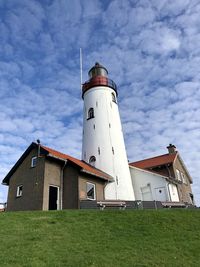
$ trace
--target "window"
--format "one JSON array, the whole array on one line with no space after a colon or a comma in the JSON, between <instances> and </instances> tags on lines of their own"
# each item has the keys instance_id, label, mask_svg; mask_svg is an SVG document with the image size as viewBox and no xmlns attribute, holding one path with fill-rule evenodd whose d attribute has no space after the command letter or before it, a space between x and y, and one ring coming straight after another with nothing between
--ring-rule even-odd
<instances>
[{"instance_id":1,"label":"window","mask_svg":"<svg viewBox=\"0 0 200 267\"><path fill-rule=\"evenodd\" d=\"M116 103L117 103L115 94L113 93L111 93L112 97L112 101Z\"/></svg>"},{"instance_id":2,"label":"window","mask_svg":"<svg viewBox=\"0 0 200 267\"><path fill-rule=\"evenodd\" d=\"M185 174L181 172L181 176L183 183L187 184L187 180L185 175L183 175Z\"/></svg>"},{"instance_id":3,"label":"window","mask_svg":"<svg viewBox=\"0 0 200 267\"><path fill-rule=\"evenodd\" d=\"M17 187L17 192L16 196L19 197L23 196L22 195L22 192L23 186L21 185Z\"/></svg>"},{"instance_id":4,"label":"window","mask_svg":"<svg viewBox=\"0 0 200 267\"><path fill-rule=\"evenodd\" d=\"M89 160L89 164L93 166L95 166L96 158L95 156L91 156Z\"/></svg>"},{"instance_id":5,"label":"window","mask_svg":"<svg viewBox=\"0 0 200 267\"><path fill-rule=\"evenodd\" d=\"M87 117L88 120L94 118L94 109L92 108L91 107L88 111L88 119Z\"/></svg>"},{"instance_id":6,"label":"window","mask_svg":"<svg viewBox=\"0 0 200 267\"><path fill-rule=\"evenodd\" d=\"M177 179L180 181L182 181L181 176L181 174L179 170L177 169L176 168Z\"/></svg>"},{"instance_id":7,"label":"window","mask_svg":"<svg viewBox=\"0 0 200 267\"><path fill-rule=\"evenodd\" d=\"M114 156L114 148L112 146L112 152Z\"/></svg>"},{"instance_id":8,"label":"window","mask_svg":"<svg viewBox=\"0 0 200 267\"><path fill-rule=\"evenodd\" d=\"M94 200L96 199L95 184L94 184L87 182L86 185L87 195L87 199Z\"/></svg>"},{"instance_id":9,"label":"window","mask_svg":"<svg viewBox=\"0 0 200 267\"><path fill-rule=\"evenodd\" d=\"M37 157L35 155L33 158L32 156L31 163L31 167L35 167L37 163Z\"/></svg>"}]
</instances>

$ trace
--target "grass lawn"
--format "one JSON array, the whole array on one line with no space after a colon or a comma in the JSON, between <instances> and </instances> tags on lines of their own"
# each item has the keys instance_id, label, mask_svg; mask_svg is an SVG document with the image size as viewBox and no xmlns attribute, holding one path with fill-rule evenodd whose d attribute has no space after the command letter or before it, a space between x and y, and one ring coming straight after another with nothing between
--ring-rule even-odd
<instances>
[{"instance_id":1,"label":"grass lawn","mask_svg":"<svg viewBox=\"0 0 200 267\"><path fill-rule=\"evenodd\" d=\"M45 266L55 266L86 267L95 266L102 267L107 266L112 267L133 266L162 267L160 266L181 267L200 266L200 210L174 210L152 210L112 211L78 210L38 212L9 212L0 214L0 266L27 267L36 266L40 267Z\"/></svg>"}]
</instances>

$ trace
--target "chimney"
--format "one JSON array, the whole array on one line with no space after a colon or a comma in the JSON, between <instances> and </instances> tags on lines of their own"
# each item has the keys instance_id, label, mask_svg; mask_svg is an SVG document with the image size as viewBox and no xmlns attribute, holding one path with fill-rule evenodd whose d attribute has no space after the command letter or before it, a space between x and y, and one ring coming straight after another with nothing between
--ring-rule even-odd
<instances>
[{"instance_id":1,"label":"chimney","mask_svg":"<svg viewBox=\"0 0 200 267\"><path fill-rule=\"evenodd\" d=\"M167 145L168 153L171 154L176 153L176 146L171 144L170 143L168 147Z\"/></svg>"}]
</instances>

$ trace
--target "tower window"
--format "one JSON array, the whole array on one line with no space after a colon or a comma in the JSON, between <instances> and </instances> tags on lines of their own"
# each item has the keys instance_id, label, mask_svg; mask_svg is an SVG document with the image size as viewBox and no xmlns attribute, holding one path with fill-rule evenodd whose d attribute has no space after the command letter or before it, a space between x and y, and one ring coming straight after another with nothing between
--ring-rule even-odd
<instances>
[{"instance_id":1,"label":"tower window","mask_svg":"<svg viewBox=\"0 0 200 267\"><path fill-rule=\"evenodd\" d=\"M98 147L98 153L100 156L100 147Z\"/></svg>"},{"instance_id":2,"label":"tower window","mask_svg":"<svg viewBox=\"0 0 200 267\"><path fill-rule=\"evenodd\" d=\"M89 160L89 164L93 166L95 166L96 158L95 156L91 156Z\"/></svg>"},{"instance_id":3,"label":"tower window","mask_svg":"<svg viewBox=\"0 0 200 267\"><path fill-rule=\"evenodd\" d=\"M92 108L91 107L88 111L88 116L87 120L94 118L94 109Z\"/></svg>"},{"instance_id":4,"label":"tower window","mask_svg":"<svg viewBox=\"0 0 200 267\"><path fill-rule=\"evenodd\" d=\"M111 93L112 99L113 102L117 103L115 94L113 93Z\"/></svg>"}]
</instances>

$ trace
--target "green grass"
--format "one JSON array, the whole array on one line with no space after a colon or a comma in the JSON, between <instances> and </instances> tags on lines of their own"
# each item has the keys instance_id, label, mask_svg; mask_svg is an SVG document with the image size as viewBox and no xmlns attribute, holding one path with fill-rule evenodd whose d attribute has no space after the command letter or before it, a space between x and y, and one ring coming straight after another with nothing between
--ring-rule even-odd
<instances>
[{"instance_id":1,"label":"green grass","mask_svg":"<svg viewBox=\"0 0 200 267\"><path fill-rule=\"evenodd\" d=\"M188 266L200 266L200 210L160 210L102 211L74 210L72 211L38 212L9 212L0 214L0 266L12 266L17 267L26 266L56 266L85 267L96 266L100 267L135 266L159 267L164 266L176 267Z\"/></svg>"}]
</instances>

